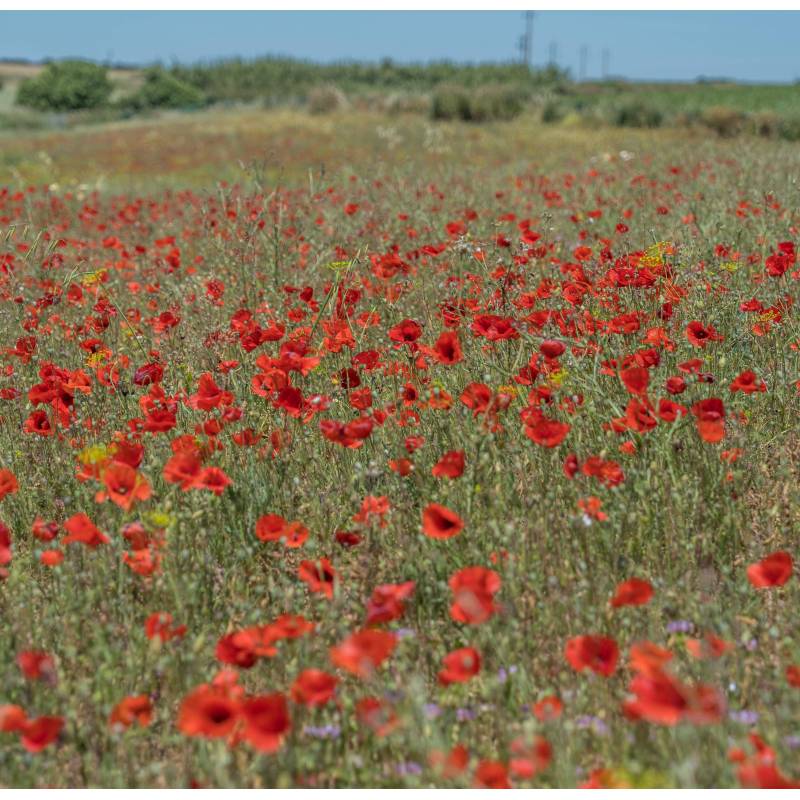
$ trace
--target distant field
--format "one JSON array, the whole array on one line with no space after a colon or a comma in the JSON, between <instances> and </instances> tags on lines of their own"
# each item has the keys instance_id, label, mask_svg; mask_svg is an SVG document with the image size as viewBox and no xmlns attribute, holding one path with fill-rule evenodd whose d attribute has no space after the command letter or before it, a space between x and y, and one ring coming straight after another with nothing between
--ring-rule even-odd
<instances>
[{"instance_id":1,"label":"distant field","mask_svg":"<svg viewBox=\"0 0 800 800\"><path fill-rule=\"evenodd\" d=\"M60 131L0 132L0 181L131 188L185 184L197 186L220 180L240 180L253 167L272 181L295 182L353 169L391 169L399 175L426 169L435 175L455 169L467 175L493 168L504 174L533 164L545 169L557 164L584 163L589 159L618 158L619 151L629 150L641 156L663 146L709 148L707 133L697 130L646 130L543 125L531 114L509 122L479 125L433 122L417 115L388 116L369 112L351 112L314 116L298 110L212 109L193 113L171 112L154 116ZM790 144L747 139L746 144L720 142L715 152L792 152Z\"/></svg>"},{"instance_id":2,"label":"distant field","mask_svg":"<svg viewBox=\"0 0 800 800\"><path fill-rule=\"evenodd\" d=\"M575 84L572 92L574 96L590 103L601 103L613 101L640 100L671 114L683 112L698 112L714 106L726 106L742 112L758 112L769 111L781 114L800 114L800 84L775 85L717 84L695 83L691 84L629 83L594 83L590 84Z\"/></svg>"}]
</instances>

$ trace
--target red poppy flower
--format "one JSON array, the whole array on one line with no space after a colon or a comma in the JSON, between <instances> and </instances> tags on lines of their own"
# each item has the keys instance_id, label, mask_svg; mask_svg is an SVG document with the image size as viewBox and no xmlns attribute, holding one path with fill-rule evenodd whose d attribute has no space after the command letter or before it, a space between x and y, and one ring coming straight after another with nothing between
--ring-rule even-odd
<instances>
[{"instance_id":1,"label":"red poppy flower","mask_svg":"<svg viewBox=\"0 0 800 800\"><path fill-rule=\"evenodd\" d=\"M450 608L451 617L456 621L468 624L480 624L488 620L497 610L493 597L501 587L501 580L499 575L492 570L477 566L462 568L450 578L448 583L453 593L453 602Z\"/></svg>"},{"instance_id":2,"label":"red poppy flower","mask_svg":"<svg viewBox=\"0 0 800 800\"><path fill-rule=\"evenodd\" d=\"M19 487L16 477L9 469L0 469L0 500L1 500L8 495L16 493Z\"/></svg>"},{"instance_id":3,"label":"red poppy flower","mask_svg":"<svg viewBox=\"0 0 800 800\"><path fill-rule=\"evenodd\" d=\"M463 360L463 354L458 334L453 331L444 331L439 337L433 347L433 352L434 356L439 363L450 365L456 364Z\"/></svg>"},{"instance_id":4,"label":"red poppy flower","mask_svg":"<svg viewBox=\"0 0 800 800\"><path fill-rule=\"evenodd\" d=\"M724 701L720 693L711 687L701 684L694 686L685 685L664 671L656 670L649 672L640 672L631 680L630 691L634 699L624 702L623 709L625 715L632 719L642 719L652 723L669 726L685 721L695 724L709 724L719 722L724 712Z\"/></svg>"},{"instance_id":5,"label":"red poppy flower","mask_svg":"<svg viewBox=\"0 0 800 800\"><path fill-rule=\"evenodd\" d=\"M635 606L647 604L654 595L654 591L652 586L648 581L636 578L632 578L617 585L615 596L610 601L612 608L617 608L629 605Z\"/></svg>"},{"instance_id":6,"label":"red poppy flower","mask_svg":"<svg viewBox=\"0 0 800 800\"><path fill-rule=\"evenodd\" d=\"M298 521L288 522L281 516L274 514L267 514L257 519L255 534L262 541L282 541L285 547L293 549L301 547L306 541L309 535L308 529Z\"/></svg>"},{"instance_id":7,"label":"red poppy flower","mask_svg":"<svg viewBox=\"0 0 800 800\"><path fill-rule=\"evenodd\" d=\"M375 697L367 697L358 701L356 705L356 715L359 721L368 727L379 737L388 735L399 726L400 720L393 707L387 702Z\"/></svg>"},{"instance_id":8,"label":"red poppy flower","mask_svg":"<svg viewBox=\"0 0 800 800\"><path fill-rule=\"evenodd\" d=\"M548 767L552 760L552 746L543 736L534 736L531 742L521 737L512 740L510 747L512 757L509 763L510 772L517 778L529 780Z\"/></svg>"},{"instance_id":9,"label":"red poppy flower","mask_svg":"<svg viewBox=\"0 0 800 800\"><path fill-rule=\"evenodd\" d=\"M463 450L453 450L444 454L431 470L433 477L447 477L453 479L460 477L463 473L465 464L465 455Z\"/></svg>"},{"instance_id":10,"label":"red poppy flower","mask_svg":"<svg viewBox=\"0 0 800 800\"><path fill-rule=\"evenodd\" d=\"M563 710L563 703L556 695L550 695L533 704L532 709L534 715L538 720L543 722L557 719L561 714Z\"/></svg>"},{"instance_id":11,"label":"red poppy flower","mask_svg":"<svg viewBox=\"0 0 800 800\"><path fill-rule=\"evenodd\" d=\"M514 326L513 320L490 314L485 314L475 318L470 327L474 335L485 338L491 342L517 339L520 335Z\"/></svg>"},{"instance_id":12,"label":"red poppy flower","mask_svg":"<svg viewBox=\"0 0 800 800\"><path fill-rule=\"evenodd\" d=\"M109 538L97 528L86 514L81 512L74 515L64 522L63 526L68 534L61 542L65 545L71 543L80 543L92 549L97 547L102 544L106 544L110 542Z\"/></svg>"},{"instance_id":13,"label":"red poppy flower","mask_svg":"<svg viewBox=\"0 0 800 800\"><path fill-rule=\"evenodd\" d=\"M463 530L464 522L457 513L441 505L431 502L422 512L422 525L423 533L428 537L434 539L448 539L454 537Z\"/></svg>"},{"instance_id":14,"label":"red poppy flower","mask_svg":"<svg viewBox=\"0 0 800 800\"><path fill-rule=\"evenodd\" d=\"M55 539L59 531L59 525L55 522L49 522L45 523L38 515L32 524L32 532L33 536L41 541L49 542Z\"/></svg>"},{"instance_id":15,"label":"red poppy flower","mask_svg":"<svg viewBox=\"0 0 800 800\"><path fill-rule=\"evenodd\" d=\"M296 678L290 689L290 696L294 703L311 707L317 707L327 704L334 696L339 680L334 676L324 671L312 668L303 670Z\"/></svg>"},{"instance_id":16,"label":"red poppy flower","mask_svg":"<svg viewBox=\"0 0 800 800\"><path fill-rule=\"evenodd\" d=\"M473 411L473 416L476 417L480 414L487 411L492 397L492 393L488 386L482 383L477 383L473 382L466 386L460 397L461 402Z\"/></svg>"},{"instance_id":17,"label":"red poppy flower","mask_svg":"<svg viewBox=\"0 0 800 800\"><path fill-rule=\"evenodd\" d=\"M757 760L750 760L738 768L737 777L742 787L746 789L800 789L800 782L793 782L783 774L774 763Z\"/></svg>"},{"instance_id":18,"label":"red poppy flower","mask_svg":"<svg viewBox=\"0 0 800 800\"><path fill-rule=\"evenodd\" d=\"M778 551L767 556L758 563L750 565L747 569L747 578L755 588L766 588L784 585L792 576L793 562L791 555L785 551Z\"/></svg>"},{"instance_id":19,"label":"red poppy flower","mask_svg":"<svg viewBox=\"0 0 800 800\"><path fill-rule=\"evenodd\" d=\"M481 789L510 789L511 786L508 775L508 768L502 762L489 760L482 760L476 768L474 779L474 787Z\"/></svg>"},{"instance_id":20,"label":"red poppy flower","mask_svg":"<svg viewBox=\"0 0 800 800\"><path fill-rule=\"evenodd\" d=\"M26 678L30 680L44 680L51 683L55 683L55 663L51 655L43 651L23 651L18 654L17 659L17 663Z\"/></svg>"},{"instance_id":21,"label":"red poppy flower","mask_svg":"<svg viewBox=\"0 0 800 800\"><path fill-rule=\"evenodd\" d=\"M658 414L659 418L667 422L673 422L677 419L686 415L687 411L687 407L665 398L659 399Z\"/></svg>"},{"instance_id":22,"label":"red poppy flower","mask_svg":"<svg viewBox=\"0 0 800 800\"><path fill-rule=\"evenodd\" d=\"M215 653L218 660L228 664L232 664L244 669L251 668L260 657L272 657L278 653L275 644L281 637L271 626L251 626L225 635L218 640Z\"/></svg>"},{"instance_id":23,"label":"red poppy flower","mask_svg":"<svg viewBox=\"0 0 800 800\"><path fill-rule=\"evenodd\" d=\"M724 420L726 414L723 403L719 398L710 398L696 403L691 408L692 413L696 418L696 424L699 435L705 441L709 443L717 443L723 439L725 433Z\"/></svg>"},{"instance_id":24,"label":"red poppy flower","mask_svg":"<svg viewBox=\"0 0 800 800\"><path fill-rule=\"evenodd\" d=\"M412 345L422 334L422 327L416 322L410 319L406 319L396 325L389 330L389 338L393 341L399 344L407 343Z\"/></svg>"},{"instance_id":25,"label":"red poppy flower","mask_svg":"<svg viewBox=\"0 0 800 800\"><path fill-rule=\"evenodd\" d=\"M103 481L106 491L98 493L96 499L101 502L107 497L124 510L129 511L135 502L147 500L151 494L151 487L147 480L132 467L122 462L114 461L103 471Z\"/></svg>"},{"instance_id":26,"label":"red poppy flower","mask_svg":"<svg viewBox=\"0 0 800 800\"><path fill-rule=\"evenodd\" d=\"M685 687L662 670L649 673L639 673L631 680L630 691L636 699L628 701L624 704L624 710L627 716L634 719L643 719L653 723L670 726L677 724L683 717L689 705Z\"/></svg>"},{"instance_id":27,"label":"red poppy flower","mask_svg":"<svg viewBox=\"0 0 800 800\"><path fill-rule=\"evenodd\" d=\"M615 671L619 653L616 642L610 638L592 635L585 635L572 638L567 643L565 650L565 656L570 665L577 671L582 671L587 668L596 673L605 677L609 676Z\"/></svg>"},{"instance_id":28,"label":"red poppy flower","mask_svg":"<svg viewBox=\"0 0 800 800\"><path fill-rule=\"evenodd\" d=\"M649 370L644 367L631 367L620 371L620 378L628 391L632 394L642 396L646 394L649 383L650 375Z\"/></svg>"},{"instance_id":29,"label":"red poppy flower","mask_svg":"<svg viewBox=\"0 0 800 800\"><path fill-rule=\"evenodd\" d=\"M312 592L324 594L329 599L333 599L334 585L337 578L337 574L331 563L328 559L323 557L316 561L305 560L301 562L298 571L299 578L304 581Z\"/></svg>"},{"instance_id":30,"label":"red poppy flower","mask_svg":"<svg viewBox=\"0 0 800 800\"><path fill-rule=\"evenodd\" d=\"M286 735L291 727L291 721L285 696L279 692L246 699L241 706L241 714L245 724L242 737L260 752L272 753L280 748Z\"/></svg>"},{"instance_id":31,"label":"red poppy flower","mask_svg":"<svg viewBox=\"0 0 800 800\"><path fill-rule=\"evenodd\" d=\"M754 371L750 370L746 370L738 375L732 382L729 388L732 393L740 391L747 395L759 392L766 392L767 388L765 382L759 381Z\"/></svg>"},{"instance_id":32,"label":"red poppy flower","mask_svg":"<svg viewBox=\"0 0 800 800\"><path fill-rule=\"evenodd\" d=\"M0 705L0 732L18 732L22 730L27 720L27 718L23 708L17 705L5 704L7 705Z\"/></svg>"},{"instance_id":33,"label":"red poppy flower","mask_svg":"<svg viewBox=\"0 0 800 800\"><path fill-rule=\"evenodd\" d=\"M548 339L541 342L539 346L539 352L547 358L553 360L561 356L566 351L566 347L561 341Z\"/></svg>"},{"instance_id":34,"label":"red poppy flower","mask_svg":"<svg viewBox=\"0 0 800 800\"><path fill-rule=\"evenodd\" d=\"M669 394L675 395L683 393L686 389L686 383L683 377L679 376L671 376L666 380L665 387Z\"/></svg>"},{"instance_id":35,"label":"red poppy flower","mask_svg":"<svg viewBox=\"0 0 800 800\"><path fill-rule=\"evenodd\" d=\"M26 720L20 729L21 743L28 752L34 753L39 752L52 743L57 739L64 725L63 717L49 716L42 716L35 719Z\"/></svg>"},{"instance_id":36,"label":"red poppy flower","mask_svg":"<svg viewBox=\"0 0 800 800\"><path fill-rule=\"evenodd\" d=\"M661 671L664 666L673 658L673 655L668 649L660 647L649 641L636 642L631 646L629 656L630 668L634 671L648 674Z\"/></svg>"},{"instance_id":37,"label":"red poppy flower","mask_svg":"<svg viewBox=\"0 0 800 800\"><path fill-rule=\"evenodd\" d=\"M147 695L127 696L117 704L112 711L109 720L109 724L112 729L126 729L136 722L141 727L147 727L152 719L152 705Z\"/></svg>"},{"instance_id":38,"label":"red poppy flower","mask_svg":"<svg viewBox=\"0 0 800 800\"><path fill-rule=\"evenodd\" d=\"M711 325L705 326L699 321L691 321L686 328L686 335L691 344L700 348L704 348L709 341L723 341L724 337L718 334L715 328Z\"/></svg>"},{"instance_id":39,"label":"red poppy flower","mask_svg":"<svg viewBox=\"0 0 800 800\"><path fill-rule=\"evenodd\" d=\"M367 612L366 625L372 625L392 621L400 618L405 613L405 602L414 592L415 584L412 580L401 584L384 584L375 588L367 604Z\"/></svg>"},{"instance_id":40,"label":"red poppy flower","mask_svg":"<svg viewBox=\"0 0 800 800\"><path fill-rule=\"evenodd\" d=\"M358 631L350 635L338 645L330 648L329 654L332 662L337 666L359 677L367 678L390 656L396 645L397 640L395 634L371 628Z\"/></svg>"},{"instance_id":41,"label":"red poppy flower","mask_svg":"<svg viewBox=\"0 0 800 800\"><path fill-rule=\"evenodd\" d=\"M40 561L44 566L53 567L57 566L63 562L64 556L62 551L58 550L51 550L42 551L40 555Z\"/></svg>"},{"instance_id":42,"label":"red poppy flower","mask_svg":"<svg viewBox=\"0 0 800 800\"><path fill-rule=\"evenodd\" d=\"M146 619L144 627L146 637L151 640L157 638L164 643L174 638L182 638L185 634L187 630L187 626L183 625L172 627L173 619L171 614L164 612L155 612Z\"/></svg>"},{"instance_id":43,"label":"red poppy flower","mask_svg":"<svg viewBox=\"0 0 800 800\"><path fill-rule=\"evenodd\" d=\"M240 712L240 704L225 690L214 686L202 685L185 697L181 704L177 723L179 731L188 736L197 736L207 738L222 738L232 733L238 721Z\"/></svg>"},{"instance_id":44,"label":"red poppy flower","mask_svg":"<svg viewBox=\"0 0 800 800\"><path fill-rule=\"evenodd\" d=\"M699 660L711 658L718 658L728 652L733 648L733 644L722 639L714 634L709 632L702 639L694 638L686 638L685 643L687 651L693 657Z\"/></svg>"},{"instance_id":45,"label":"red poppy flower","mask_svg":"<svg viewBox=\"0 0 800 800\"><path fill-rule=\"evenodd\" d=\"M430 765L434 768L440 770L442 777L449 779L455 778L466 770L469 762L469 752L465 746L461 744L457 744L446 754L438 750L431 751L429 758Z\"/></svg>"},{"instance_id":46,"label":"red poppy flower","mask_svg":"<svg viewBox=\"0 0 800 800\"><path fill-rule=\"evenodd\" d=\"M479 653L475 648L466 647L452 651L443 658L443 668L438 674L438 680L441 685L445 686L455 683L462 683L469 680L480 672L481 666L481 658Z\"/></svg>"},{"instance_id":47,"label":"red poppy flower","mask_svg":"<svg viewBox=\"0 0 800 800\"><path fill-rule=\"evenodd\" d=\"M800 688L800 665L788 665L785 672L787 681L789 685L795 688Z\"/></svg>"},{"instance_id":48,"label":"red poppy flower","mask_svg":"<svg viewBox=\"0 0 800 800\"><path fill-rule=\"evenodd\" d=\"M532 441L538 445L548 448L553 448L559 445L564 440L571 429L569 424L542 417L534 423L525 427L525 435Z\"/></svg>"},{"instance_id":49,"label":"red poppy flower","mask_svg":"<svg viewBox=\"0 0 800 800\"><path fill-rule=\"evenodd\" d=\"M0 521L0 568L1 568L11 563L13 557L11 532L5 524ZM4 577L8 574L7 571L3 570L0 577Z\"/></svg>"}]
</instances>

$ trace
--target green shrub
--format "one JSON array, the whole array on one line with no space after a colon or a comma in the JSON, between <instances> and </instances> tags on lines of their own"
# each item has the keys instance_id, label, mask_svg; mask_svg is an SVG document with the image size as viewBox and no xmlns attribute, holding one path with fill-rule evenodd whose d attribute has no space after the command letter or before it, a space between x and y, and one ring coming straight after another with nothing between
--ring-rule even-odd
<instances>
[{"instance_id":1,"label":"green shrub","mask_svg":"<svg viewBox=\"0 0 800 800\"><path fill-rule=\"evenodd\" d=\"M147 70L144 75L144 83L134 94L124 99L120 104L124 107L129 107L135 109L158 108L196 108L206 104L206 98L203 92L160 67L155 67Z\"/></svg>"},{"instance_id":2,"label":"green shrub","mask_svg":"<svg viewBox=\"0 0 800 800\"><path fill-rule=\"evenodd\" d=\"M566 112L562 104L555 101L549 101L542 107L541 116L541 121L546 124L551 124L560 122L564 117Z\"/></svg>"},{"instance_id":3,"label":"green shrub","mask_svg":"<svg viewBox=\"0 0 800 800\"><path fill-rule=\"evenodd\" d=\"M519 115L525 107L525 92L518 87L494 86L484 86L474 90L458 86L442 86L434 92L431 107L431 115L433 119L444 120L460 119L465 121L482 122L497 120L509 120Z\"/></svg>"},{"instance_id":4,"label":"green shrub","mask_svg":"<svg viewBox=\"0 0 800 800\"><path fill-rule=\"evenodd\" d=\"M44 111L68 111L99 108L107 104L113 89L105 68L89 62L74 60L49 63L40 74L21 83L17 95L17 104Z\"/></svg>"},{"instance_id":5,"label":"green shrub","mask_svg":"<svg viewBox=\"0 0 800 800\"><path fill-rule=\"evenodd\" d=\"M468 93L463 87L449 86L443 86L434 91L431 107L431 117L436 120L452 120L457 119L466 120L470 118L470 102Z\"/></svg>"},{"instance_id":6,"label":"green shrub","mask_svg":"<svg viewBox=\"0 0 800 800\"><path fill-rule=\"evenodd\" d=\"M800 141L800 117L794 117L792 118L782 118L779 122L777 130L777 135L782 139L793 142Z\"/></svg>"},{"instance_id":7,"label":"green shrub","mask_svg":"<svg viewBox=\"0 0 800 800\"><path fill-rule=\"evenodd\" d=\"M522 92L512 87L492 86L486 86L479 89L470 95L469 102L469 120L477 122L482 122L496 120L509 120L519 115L524 110L524 97Z\"/></svg>"},{"instance_id":8,"label":"green shrub","mask_svg":"<svg viewBox=\"0 0 800 800\"><path fill-rule=\"evenodd\" d=\"M781 120L777 114L771 111L762 111L754 114L748 119L749 124L748 126L755 135L772 138L777 135Z\"/></svg>"},{"instance_id":9,"label":"green shrub","mask_svg":"<svg viewBox=\"0 0 800 800\"><path fill-rule=\"evenodd\" d=\"M612 120L615 125L621 127L648 128L655 128L660 127L663 121L663 113L658 109L647 105L639 101L635 101L616 107L612 113Z\"/></svg>"},{"instance_id":10,"label":"green shrub","mask_svg":"<svg viewBox=\"0 0 800 800\"><path fill-rule=\"evenodd\" d=\"M747 119L746 114L726 106L714 106L704 110L701 117L702 123L720 136L726 138L735 136L742 132Z\"/></svg>"}]
</instances>

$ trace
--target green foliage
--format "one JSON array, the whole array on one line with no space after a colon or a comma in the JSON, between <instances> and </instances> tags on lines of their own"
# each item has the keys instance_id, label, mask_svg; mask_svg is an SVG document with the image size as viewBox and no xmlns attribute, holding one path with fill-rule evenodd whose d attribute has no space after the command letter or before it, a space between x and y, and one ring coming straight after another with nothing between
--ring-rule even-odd
<instances>
[{"instance_id":1,"label":"green foliage","mask_svg":"<svg viewBox=\"0 0 800 800\"><path fill-rule=\"evenodd\" d=\"M433 119L442 120L464 120L469 119L469 97L465 88L456 86L443 86L433 93L431 115Z\"/></svg>"},{"instance_id":2,"label":"green foliage","mask_svg":"<svg viewBox=\"0 0 800 800\"><path fill-rule=\"evenodd\" d=\"M789 141L800 141L800 117L790 117L781 119L778 125L777 131L780 138Z\"/></svg>"},{"instance_id":3,"label":"green foliage","mask_svg":"<svg viewBox=\"0 0 800 800\"><path fill-rule=\"evenodd\" d=\"M431 109L432 118L440 120L459 120L475 122L484 122L496 120L509 120L519 115L525 107L525 91L519 87L511 86L492 85L478 88L473 91L461 86L445 86L434 92Z\"/></svg>"},{"instance_id":4,"label":"green foliage","mask_svg":"<svg viewBox=\"0 0 800 800\"><path fill-rule=\"evenodd\" d=\"M551 100L546 102L541 111L541 121L546 124L550 124L559 122L564 118L565 112L563 105L557 101Z\"/></svg>"},{"instance_id":5,"label":"green foliage","mask_svg":"<svg viewBox=\"0 0 800 800\"><path fill-rule=\"evenodd\" d=\"M635 101L620 106L614 110L613 115L614 124L621 127L654 128L660 127L663 121L663 114L659 109L648 105L639 101Z\"/></svg>"},{"instance_id":6,"label":"green foliage","mask_svg":"<svg viewBox=\"0 0 800 800\"><path fill-rule=\"evenodd\" d=\"M145 72L144 82L137 92L123 100L122 105L136 109L159 108L196 108L205 105L207 101L203 92L160 67L152 67Z\"/></svg>"},{"instance_id":7,"label":"green foliage","mask_svg":"<svg viewBox=\"0 0 800 800\"><path fill-rule=\"evenodd\" d=\"M17 95L17 104L43 111L69 111L98 108L106 105L111 95L113 87L108 77L105 67L85 61L69 60L49 63L40 74L21 83Z\"/></svg>"},{"instance_id":8,"label":"green foliage","mask_svg":"<svg viewBox=\"0 0 800 800\"><path fill-rule=\"evenodd\" d=\"M213 101L243 100L248 101L277 96L287 99L306 95L315 87L328 84L336 85L348 95L363 90L428 92L444 85L453 84L471 89L489 85L524 85L530 87L564 81L564 74L552 67L535 73L516 63L462 65L449 62L436 62L428 64L399 64L387 59L379 63L344 62L325 64L282 58L264 58L249 61L237 59L185 66L176 66L171 69L172 74L202 91Z\"/></svg>"}]
</instances>

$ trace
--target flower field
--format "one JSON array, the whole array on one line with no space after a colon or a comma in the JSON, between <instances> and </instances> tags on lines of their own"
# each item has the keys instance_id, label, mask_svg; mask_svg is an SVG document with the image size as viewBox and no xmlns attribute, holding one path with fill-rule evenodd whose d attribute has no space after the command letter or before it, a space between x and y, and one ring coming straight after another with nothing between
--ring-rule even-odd
<instances>
[{"instance_id":1,"label":"flower field","mask_svg":"<svg viewBox=\"0 0 800 800\"><path fill-rule=\"evenodd\" d=\"M276 128L233 127L221 116L114 128L6 140L0 195L0 609L0 785L8 787L800 787L800 640L798 636L800 500L800 260L800 157L790 145L680 138L669 132L568 132L531 146L524 120L481 130L358 116L320 131L283 111ZM263 171L254 159L271 146L282 164ZM89 165L88 141L102 164Z\"/></svg>"}]
</instances>

